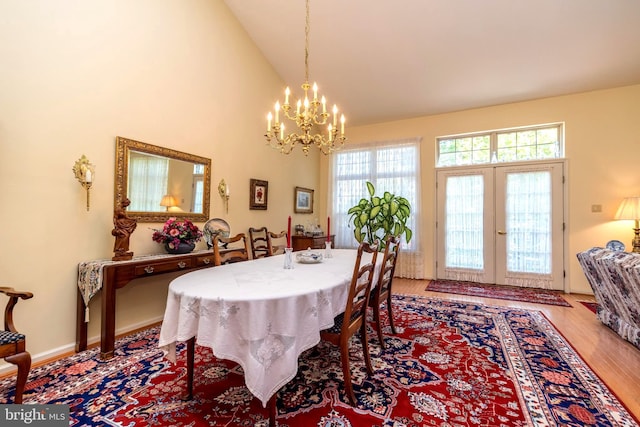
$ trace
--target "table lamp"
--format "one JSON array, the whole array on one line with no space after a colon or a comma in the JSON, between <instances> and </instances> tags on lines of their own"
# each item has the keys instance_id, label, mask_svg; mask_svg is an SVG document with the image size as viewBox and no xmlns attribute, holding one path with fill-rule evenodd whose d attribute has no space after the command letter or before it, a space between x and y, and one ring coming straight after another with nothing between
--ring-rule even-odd
<instances>
[{"instance_id":1,"label":"table lamp","mask_svg":"<svg viewBox=\"0 0 640 427\"><path fill-rule=\"evenodd\" d=\"M634 237L632 241L633 248L632 252L640 253L640 227L639 223L640 217L640 197L628 197L623 200L618 209L614 218L617 220L635 220Z\"/></svg>"},{"instance_id":2,"label":"table lamp","mask_svg":"<svg viewBox=\"0 0 640 427\"><path fill-rule=\"evenodd\" d=\"M166 194L168 195L164 195L161 201L160 206L166 207L167 212L172 207L178 206L178 203L176 199L172 195Z\"/></svg>"}]
</instances>

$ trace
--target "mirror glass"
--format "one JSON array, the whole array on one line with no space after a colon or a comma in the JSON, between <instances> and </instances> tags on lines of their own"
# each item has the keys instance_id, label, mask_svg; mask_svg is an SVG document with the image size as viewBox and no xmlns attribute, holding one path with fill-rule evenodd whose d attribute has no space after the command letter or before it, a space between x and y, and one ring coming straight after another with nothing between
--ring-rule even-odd
<instances>
[{"instance_id":1,"label":"mirror glass","mask_svg":"<svg viewBox=\"0 0 640 427\"><path fill-rule=\"evenodd\" d=\"M119 207L122 201L127 197L131 202L127 210L128 216L142 222L163 222L172 217L199 222L205 221L209 218L210 176L211 160L206 158L117 136L116 145L116 160L114 208Z\"/></svg>"}]
</instances>

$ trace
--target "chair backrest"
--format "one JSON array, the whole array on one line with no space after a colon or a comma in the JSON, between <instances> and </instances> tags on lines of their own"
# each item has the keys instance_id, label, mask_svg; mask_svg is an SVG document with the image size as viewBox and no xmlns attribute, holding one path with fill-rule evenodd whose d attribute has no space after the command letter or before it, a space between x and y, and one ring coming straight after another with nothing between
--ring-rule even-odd
<instances>
[{"instance_id":1,"label":"chair backrest","mask_svg":"<svg viewBox=\"0 0 640 427\"><path fill-rule=\"evenodd\" d=\"M252 258L254 259L268 256L272 255L268 245L268 231L266 227L255 228L251 227L249 230L249 241L250 239Z\"/></svg>"},{"instance_id":2,"label":"chair backrest","mask_svg":"<svg viewBox=\"0 0 640 427\"><path fill-rule=\"evenodd\" d=\"M362 242L358 247L357 256L351 281L347 303L345 310L341 333L350 336L358 329L366 317L368 302L370 296L371 288L378 252L378 242L371 245L366 242ZM371 262L361 265L362 257L365 252L372 254Z\"/></svg>"},{"instance_id":3,"label":"chair backrest","mask_svg":"<svg viewBox=\"0 0 640 427\"><path fill-rule=\"evenodd\" d=\"M400 239L395 236L388 236L386 242L386 246L380 271L376 285L373 292L377 293L380 302L389 292L390 292L400 246Z\"/></svg>"},{"instance_id":4,"label":"chair backrest","mask_svg":"<svg viewBox=\"0 0 640 427\"><path fill-rule=\"evenodd\" d=\"M281 231L280 233L268 232L268 245L269 251L271 255L281 254L285 252L285 248L287 243L287 231Z\"/></svg>"},{"instance_id":5,"label":"chair backrest","mask_svg":"<svg viewBox=\"0 0 640 427\"><path fill-rule=\"evenodd\" d=\"M249 248L245 233L240 233L232 237L221 237L220 235L216 235L213 240L214 262L215 266L237 262L246 261L249 259ZM228 245L226 249L221 250L220 243ZM241 241L241 246L236 243Z\"/></svg>"}]
</instances>

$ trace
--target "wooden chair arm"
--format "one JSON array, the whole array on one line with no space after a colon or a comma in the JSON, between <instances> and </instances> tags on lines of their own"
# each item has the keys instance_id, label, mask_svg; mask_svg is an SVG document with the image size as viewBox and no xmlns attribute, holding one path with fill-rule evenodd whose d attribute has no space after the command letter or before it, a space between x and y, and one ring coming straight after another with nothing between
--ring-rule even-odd
<instances>
[{"instance_id":1,"label":"wooden chair arm","mask_svg":"<svg viewBox=\"0 0 640 427\"><path fill-rule=\"evenodd\" d=\"M29 299L33 297L33 295L31 292L21 291L17 291L10 287L0 287L0 293L7 295L9 299L6 306L4 316L4 329L13 332L17 332L13 322L13 309L19 300L19 299Z\"/></svg>"},{"instance_id":2,"label":"wooden chair arm","mask_svg":"<svg viewBox=\"0 0 640 427\"><path fill-rule=\"evenodd\" d=\"M0 293L6 294L7 296L12 297L18 297L22 299L29 299L33 297L33 295L31 292L23 291L17 291L13 288L9 287L0 287Z\"/></svg>"}]
</instances>

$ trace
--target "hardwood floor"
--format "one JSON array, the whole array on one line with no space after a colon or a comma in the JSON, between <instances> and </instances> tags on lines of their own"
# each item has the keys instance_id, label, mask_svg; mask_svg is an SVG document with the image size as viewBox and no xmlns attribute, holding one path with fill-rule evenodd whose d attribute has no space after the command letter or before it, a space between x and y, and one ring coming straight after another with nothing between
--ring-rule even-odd
<instances>
[{"instance_id":1,"label":"hardwood floor","mask_svg":"<svg viewBox=\"0 0 640 427\"><path fill-rule=\"evenodd\" d=\"M436 297L444 299L538 310L544 313L545 315L570 343L591 368L608 386L618 398L636 418L640 420L640 350L621 338L597 319L595 314L581 304L579 300L594 300L592 295L566 294L562 296L574 307L566 307L486 298L426 291L428 280L412 280L395 278L393 284L393 293Z\"/></svg>"}]
</instances>

